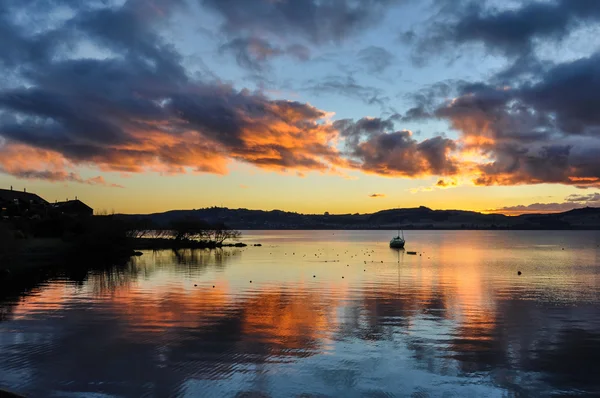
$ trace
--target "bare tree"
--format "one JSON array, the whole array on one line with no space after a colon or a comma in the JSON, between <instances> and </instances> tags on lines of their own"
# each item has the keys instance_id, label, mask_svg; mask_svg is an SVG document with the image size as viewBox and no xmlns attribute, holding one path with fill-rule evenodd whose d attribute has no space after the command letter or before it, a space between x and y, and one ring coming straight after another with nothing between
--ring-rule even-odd
<instances>
[{"instance_id":1,"label":"bare tree","mask_svg":"<svg viewBox=\"0 0 600 398\"><path fill-rule=\"evenodd\" d=\"M230 239L235 240L241 238L241 232L232 229L222 224L211 225L203 221L191 219L179 220L172 222L170 228L170 234L173 239L181 241L188 240L195 240L209 244L222 245L226 240Z\"/></svg>"},{"instance_id":2,"label":"bare tree","mask_svg":"<svg viewBox=\"0 0 600 398\"><path fill-rule=\"evenodd\" d=\"M241 236L241 232L236 230L231 229L223 224L219 224L212 227L211 234L212 240L218 244L223 244L224 241L229 239L234 240L238 240Z\"/></svg>"}]
</instances>

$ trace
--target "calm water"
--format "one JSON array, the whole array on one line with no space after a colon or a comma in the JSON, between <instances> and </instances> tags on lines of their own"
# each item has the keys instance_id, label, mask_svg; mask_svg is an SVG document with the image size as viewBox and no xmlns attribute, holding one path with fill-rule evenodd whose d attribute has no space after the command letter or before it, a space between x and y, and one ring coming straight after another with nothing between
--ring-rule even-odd
<instances>
[{"instance_id":1,"label":"calm water","mask_svg":"<svg viewBox=\"0 0 600 398\"><path fill-rule=\"evenodd\" d=\"M213 251L148 252L126 265L48 281L19 296L0 304L0 386L35 396L70 397L199 397L345 397L438 396L449 397L583 395L600 395L600 232L408 231L406 248L422 254L414 256L387 248L392 232L339 231L261 232L245 232L245 243L263 243L262 247Z\"/></svg>"}]
</instances>

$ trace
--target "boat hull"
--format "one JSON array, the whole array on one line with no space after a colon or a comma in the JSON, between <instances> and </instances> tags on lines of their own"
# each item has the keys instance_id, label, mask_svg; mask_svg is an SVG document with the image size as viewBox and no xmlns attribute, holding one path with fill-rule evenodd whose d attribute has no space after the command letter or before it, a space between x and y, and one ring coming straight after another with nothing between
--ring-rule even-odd
<instances>
[{"instance_id":1,"label":"boat hull","mask_svg":"<svg viewBox=\"0 0 600 398\"><path fill-rule=\"evenodd\" d=\"M392 241L391 243L390 241L390 248L395 248L400 249L404 248L405 244L405 242L396 242Z\"/></svg>"}]
</instances>

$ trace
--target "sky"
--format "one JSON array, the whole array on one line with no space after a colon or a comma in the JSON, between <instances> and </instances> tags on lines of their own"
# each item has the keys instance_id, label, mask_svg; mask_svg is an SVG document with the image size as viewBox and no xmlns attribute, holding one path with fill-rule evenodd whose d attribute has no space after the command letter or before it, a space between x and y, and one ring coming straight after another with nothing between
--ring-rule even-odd
<instances>
[{"instance_id":1,"label":"sky","mask_svg":"<svg viewBox=\"0 0 600 398\"><path fill-rule=\"evenodd\" d=\"M216 206L315 213L365 213L390 208L425 206L435 209L457 209L514 214L561 211L600 204L600 4L595 0L514 1L414 0L2 0L0 14L0 188L28 189L51 201L79 198L100 212L145 213Z\"/></svg>"}]
</instances>

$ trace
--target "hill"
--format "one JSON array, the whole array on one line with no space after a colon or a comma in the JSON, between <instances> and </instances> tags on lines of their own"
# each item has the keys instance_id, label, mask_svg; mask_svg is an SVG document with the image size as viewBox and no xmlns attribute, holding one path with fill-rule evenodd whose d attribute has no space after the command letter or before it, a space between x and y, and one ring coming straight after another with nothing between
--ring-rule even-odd
<instances>
[{"instance_id":1,"label":"hill","mask_svg":"<svg viewBox=\"0 0 600 398\"><path fill-rule=\"evenodd\" d=\"M451 210L433 210L422 206L417 208L391 209L368 214L353 214L331 215L302 214L277 210L268 211L241 209L232 209L216 207L193 210L177 210L145 215L118 215L123 218L148 220L159 225L166 226L174 220L190 218L203 220L210 223L222 222L233 228L246 230L259 229L402 229L558 229L600 229L600 208L583 208L555 214L529 214L518 216L507 216L500 214L485 214L471 211Z\"/></svg>"}]
</instances>

